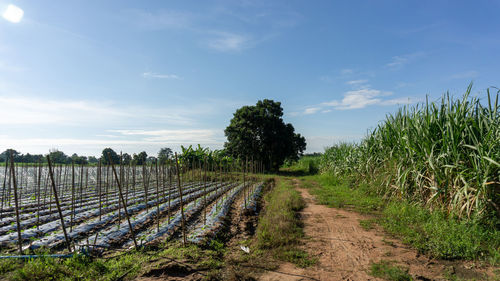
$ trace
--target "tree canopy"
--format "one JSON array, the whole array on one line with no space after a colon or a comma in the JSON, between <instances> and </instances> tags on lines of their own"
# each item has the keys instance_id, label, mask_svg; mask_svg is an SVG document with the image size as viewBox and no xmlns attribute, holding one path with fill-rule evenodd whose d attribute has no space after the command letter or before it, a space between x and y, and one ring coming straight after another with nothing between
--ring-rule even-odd
<instances>
[{"instance_id":1,"label":"tree canopy","mask_svg":"<svg viewBox=\"0 0 500 281\"><path fill-rule=\"evenodd\" d=\"M259 102L254 106L244 106L236 111L228 126L225 130L225 134L227 138L225 145L227 152L234 157L251 159L263 162L267 170L276 170L281 166L285 159L296 160L302 154L306 147L305 138L295 132L294 127L289 123L285 123L282 118L283 114L283 110L280 102L276 102L272 100L265 99Z\"/></svg>"},{"instance_id":2,"label":"tree canopy","mask_svg":"<svg viewBox=\"0 0 500 281\"><path fill-rule=\"evenodd\" d=\"M111 164L109 160L110 160L108 154L109 153L113 162L115 165L120 163L120 157L113 149L109 148L105 148L102 152L102 154L101 159L103 164Z\"/></svg>"},{"instance_id":3,"label":"tree canopy","mask_svg":"<svg viewBox=\"0 0 500 281\"><path fill-rule=\"evenodd\" d=\"M172 158L173 154L173 152L171 148L165 147L166 148L161 148L159 152L158 151L158 155L159 163L162 164L166 164L169 159Z\"/></svg>"},{"instance_id":4,"label":"tree canopy","mask_svg":"<svg viewBox=\"0 0 500 281\"><path fill-rule=\"evenodd\" d=\"M142 165L146 164L147 158L148 156L146 152L144 151L143 151L138 154L133 154L133 159L134 163L138 165Z\"/></svg>"}]
</instances>

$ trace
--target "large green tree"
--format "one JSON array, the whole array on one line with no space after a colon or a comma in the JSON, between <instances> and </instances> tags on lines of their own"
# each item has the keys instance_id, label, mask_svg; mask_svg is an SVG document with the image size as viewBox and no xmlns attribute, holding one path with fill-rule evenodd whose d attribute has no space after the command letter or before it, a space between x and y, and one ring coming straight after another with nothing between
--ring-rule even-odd
<instances>
[{"instance_id":1,"label":"large green tree","mask_svg":"<svg viewBox=\"0 0 500 281\"><path fill-rule=\"evenodd\" d=\"M111 164L109 156L110 154L111 156L112 163L116 165L120 163L120 157L113 149L109 148L105 148L102 152L101 160L104 165L107 165Z\"/></svg>"},{"instance_id":2,"label":"large green tree","mask_svg":"<svg viewBox=\"0 0 500 281\"><path fill-rule=\"evenodd\" d=\"M277 170L283 163L285 159L296 160L302 154L306 147L305 138L300 135L295 133L294 128L290 123L286 124L282 118L283 114L283 110L280 102L276 102L272 100L265 99L259 102L254 106L245 106L237 110L230 122L230 125L225 129L225 133L227 140L225 147L228 153L234 157L251 159L263 162L267 170Z\"/></svg>"},{"instance_id":3,"label":"large green tree","mask_svg":"<svg viewBox=\"0 0 500 281\"><path fill-rule=\"evenodd\" d=\"M50 156L51 162L57 164L66 164L71 163L71 158L69 157L63 152L56 149L51 149L49 154Z\"/></svg>"}]
</instances>

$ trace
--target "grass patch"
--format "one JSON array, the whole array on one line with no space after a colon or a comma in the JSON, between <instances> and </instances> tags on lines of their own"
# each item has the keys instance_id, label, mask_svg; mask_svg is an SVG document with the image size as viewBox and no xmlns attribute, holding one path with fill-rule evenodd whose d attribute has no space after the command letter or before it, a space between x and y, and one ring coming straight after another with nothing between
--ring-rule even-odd
<instances>
[{"instance_id":1,"label":"grass patch","mask_svg":"<svg viewBox=\"0 0 500 281\"><path fill-rule=\"evenodd\" d=\"M407 270L397 266L392 265L389 261L382 261L378 263L372 263L370 267L370 275L388 280L395 281L410 281L414 279L408 274Z\"/></svg>"},{"instance_id":2,"label":"grass patch","mask_svg":"<svg viewBox=\"0 0 500 281\"><path fill-rule=\"evenodd\" d=\"M265 202L265 209L259 221L256 233L256 244L259 250L270 252L276 258L280 260L291 262L300 267L305 267L310 266L316 263L317 259L311 257L305 252L298 248L300 241L304 236L302 225L297 213L306 206L299 192L294 189L290 179L280 177L276 179L276 185L264 198Z\"/></svg>"},{"instance_id":3,"label":"grass patch","mask_svg":"<svg viewBox=\"0 0 500 281\"><path fill-rule=\"evenodd\" d=\"M266 202L264 213L260 219L257 229L257 238L259 248L270 249L297 244L303 236L302 226L300 220L297 215L297 212L304 208L305 204L299 193L293 187L289 179L278 178L276 186L263 198Z\"/></svg>"},{"instance_id":4,"label":"grass patch","mask_svg":"<svg viewBox=\"0 0 500 281\"><path fill-rule=\"evenodd\" d=\"M447 216L444 212L436 210L432 212L420 206L403 202L390 202L384 210L381 221L381 225L389 232L402 238L404 242L410 244L419 250L433 257L445 259L475 259L488 256L492 264L498 264L500 261L500 231L487 228L478 223L472 221L459 220L455 218Z\"/></svg>"},{"instance_id":5,"label":"grass patch","mask_svg":"<svg viewBox=\"0 0 500 281\"><path fill-rule=\"evenodd\" d=\"M191 244L185 247L179 242L166 242L157 247L150 247L137 251L133 250L113 256L104 258L92 258L87 256L79 255L66 259L46 257L25 261L19 260L0 260L0 279L5 280L130 280L158 266L162 266L165 262L178 261L196 268L202 268L209 274L215 274L224 264L223 258L225 248L223 244L215 240L210 245L203 247Z\"/></svg>"},{"instance_id":6,"label":"grass patch","mask_svg":"<svg viewBox=\"0 0 500 281\"><path fill-rule=\"evenodd\" d=\"M301 176L306 175L313 175L319 173L319 166L321 158L321 155L317 155L313 156L303 156L297 161L293 162L285 161L284 165L280 169L280 174L289 175Z\"/></svg>"},{"instance_id":7,"label":"grass patch","mask_svg":"<svg viewBox=\"0 0 500 281\"><path fill-rule=\"evenodd\" d=\"M298 249L290 249L292 250L287 250L278 254L278 259L283 260L293 263L298 266L302 268L305 268L313 265L317 263L318 259L317 257L312 257L306 252L302 250Z\"/></svg>"},{"instance_id":8,"label":"grass patch","mask_svg":"<svg viewBox=\"0 0 500 281\"><path fill-rule=\"evenodd\" d=\"M11 260L1 260L0 265L2 277L8 280L115 280L126 275L133 276L139 272L141 268L140 264L148 258L139 252L132 251L118 257L106 260L102 259L93 259L87 256L79 255L66 259L60 259L49 257L43 257L27 261Z\"/></svg>"},{"instance_id":9,"label":"grass patch","mask_svg":"<svg viewBox=\"0 0 500 281\"><path fill-rule=\"evenodd\" d=\"M343 208L347 207L352 208L362 213L372 213L382 208L384 204L383 200L375 194L371 194L366 185L362 185L357 188L351 188L351 182L347 180L342 180L330 175L317 175L313 176L305 177L306 181L313 181L318 183L315 188L312 189L312 192L316 197L319 203L330 206L330 207Z\"/></svg>"},{"instance_id":10,"label":"grass patch","mask_svg":"<svg viewBox=\"0 0 500 281\"><path fill-rule=\"evenodd\" d=\"M374 219L368 219L364 220L359 220L359 223L362 228L367 231L373 229L375 224L376 224L376 220Z\"/></svg>"}]
</instances>

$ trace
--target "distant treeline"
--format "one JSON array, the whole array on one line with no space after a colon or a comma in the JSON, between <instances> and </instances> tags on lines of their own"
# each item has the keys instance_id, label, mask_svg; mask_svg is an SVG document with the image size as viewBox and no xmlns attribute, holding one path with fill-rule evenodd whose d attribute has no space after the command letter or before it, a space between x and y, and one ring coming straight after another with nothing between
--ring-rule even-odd
<instances>
[{"instance_id":1,"label":"distant treeline","mask_svg":"<svg viewBox=\"0 0 500 281\"><path fill-rule=\"evenodd\" d=\"M124 153L120 155L110 148L105 148L102 153L101 157L98 158L94 156L81 156L75 153L70 156L67 155L63 152L56 149L51 150L49 153L44 155L40 154L32 154L28 153L24 154L13 149L8 149L0 153L0 165L10 159L10 155L12 154L15 163L47 163L47 155L50 156L51 162L57 164L96 164L100 161L104 164L109 164L109 154L112 160L115 164L121 163L125 165L128 165L132 163L139 165L150 163L154 163L158 160L163 163L167 160L172 157L172 150L169 148L162 148L158 153L158 157L150 156L144 151L137 154L132 154Z\"/></svg>"}]
</instances>

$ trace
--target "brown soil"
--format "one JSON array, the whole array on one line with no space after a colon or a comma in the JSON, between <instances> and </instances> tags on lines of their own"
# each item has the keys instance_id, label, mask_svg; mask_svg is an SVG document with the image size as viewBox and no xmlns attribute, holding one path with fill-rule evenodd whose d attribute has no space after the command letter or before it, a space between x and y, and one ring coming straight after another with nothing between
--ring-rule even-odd
<instances>
[{"instance_id":1,"label":"brown soil","mask_svg":"<svg viewBox=\"0 0 500 281\"><path fill-rule=\"evenodd\" d=\"M201 280L204 276L199 274L197 271L188 266L183 265L176 262L169 262L171 263L164 264L158 263L160 264L155 265L156 269L152 269L135 280L138 281L144 281L167 280L173 281L176 280Z\"/></svg>"},{"instance_id":2,"label":"brown soil","mask_svg":"<svg viewBox=\"0 0 500 281\"><path fill-rule=\"evenodd\" d=\"M318 258L317 264L308 268L299 268L290 263L282 263L277 271L266 273L259 278L264 281L279 280L382 280L369 275L370 267L372 262L388 261L403 268L407 268L410 275L417 280L444 280L445 271L458 275L466 280L472 279L481 280L485 270L478 270L472 262L460 262L462 263L432 260L422 255L395 239L391 239L376 227L367 231L361 227L360 221L370 218L351 211L332 208L317 204L307 189L299 188L297 179L295 183L307 205L301 212L305 234L307 238L303 246L305 251L314 257Z\"/></svg>"}]
</instances>

